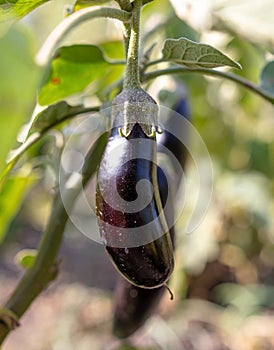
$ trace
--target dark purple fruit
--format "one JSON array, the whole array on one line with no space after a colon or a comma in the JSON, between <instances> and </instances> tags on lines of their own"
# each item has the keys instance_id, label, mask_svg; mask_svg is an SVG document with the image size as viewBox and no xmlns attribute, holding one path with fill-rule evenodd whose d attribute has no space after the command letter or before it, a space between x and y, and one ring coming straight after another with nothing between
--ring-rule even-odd
<instances>
[{"instance_id":1,"label":"dark purple fruit","mask_svg":"<svg viewBox=\"0 0 274 350\"><path fill-rule=\"evenodd\" d=\"M147 289L141 288L130 283L125 279L119 277L115 294L114 320L113 323L113 332L117 337L122 338L128 337L141 327L150 316L157 306L166 290L165 286L152 289ZM164 206L167 199L168 191L168 183L165 175L162 169L158 166L157 171L157 177L161 200ZM168 226L171 226L170 233L173 244L174 244L174 227L172 226L174 218L174 206L170 207L165 207L165 214Z\"/></svg>"},{"instance_id":2,"label":"dark purple fruit","mask_svg":"<svg viewBox=\"0 0 274 350\"><path fill-rule=\"evenodd\" d=\"M115 266L119 271L130 283L143 288L156 288L166 283L172 272L174 263L173 258L173 249L169 231L163 213L157 181L157 171L156 158L157 146L153 110L156 106L154 100L142 90L123 91L115 101L114 112L114 125L111 131L107 146L101 162L98 174L98 183L96 197L96 207L100 233L105 247ZM130 211L128 206L138 199L137 184L142 180L147 180L142 185L143 193L151 200L139 210ZM126 119L134 122L125 124L118 124ZM117 197L117 192L121 199L110 203L112 199ZM117 105L122 106L120 110Z\"/></svg>"},{"instance_id":3,"label":"dark purple fruit","mask_svg":"<svg viewBox=\"0 0 274 350\"><path fill-rule=\"evenodd\" d=\"M131 284L125 279L119 278L116 289L115 296L114 318L113 325L113 333L120 338L127 338L140 328L151 315L159 303L166 289L164 286L153 289L143 289ZM172 182L173 188L169 189L167 179L165 174L172 174L172 172L176 172L176 168L164 172L159 166L157 169L157 178L160 196L165 216L167 223L170 228L170 235L174 246L175 235L174 226L174 204L172 200L166 205L168 194L175 193L179 182ZM161 151L161 146L164 146L163 149L168 148L177 159L181 166L184 167L187 154L186 148L178 138L165 130L158 139L158 147ZM180 98L174 108L176 112L181 114L185 118L189 119L190 116L187 98ZM166 126L170 130L175 117L171 114ZM177 132L186 132L186 130L180 130L180 128L184 128L185 124L182 119Z\"/></svg>"}]
</instances>

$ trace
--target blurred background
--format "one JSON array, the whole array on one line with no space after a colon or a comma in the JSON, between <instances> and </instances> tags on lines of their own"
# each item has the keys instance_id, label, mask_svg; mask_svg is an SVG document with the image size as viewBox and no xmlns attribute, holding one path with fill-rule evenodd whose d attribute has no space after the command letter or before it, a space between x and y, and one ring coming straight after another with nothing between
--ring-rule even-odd
<instances>
[{"instance_id":1,"label":"blurred background","mask_svg":"<svg viewBox=\"0 0 274 350\"><path fill-rule=\"evenodd\" d=\"M33 304L21 321L21 327L11 333L3 346L3 350L84 350L89 349L124 350L129 349L162 350L216 350L229 349L253 350L274 349L274 181L274 108L269 102L228 80L184 73L176 78L187 87L191 111L192 121L207 146L213 164L214 186L210 205L202 224L191 234L184 234L184 215L176 224L177 243L175 268L170 285L175 300L169 300L169 293L165 295L157 311L142 329L125 342L117 340L110 332L113 313L113 295L117 273L109 261L102 246L90 240L69 222L60 254L61 268L59 276ZM147 33L147 45L157 43L153 52L159 52L165 38L178 38L182 36L214 46L241 63L243 69L235 73L259 84L262 67L274 58L274 8L271 0L240 1L228 0L179 1L156 0L144 8L142 23L143 32ZM35 249L46 224L52 200L52 172L46 167L34 166L25 159L0 196L1 223L0 268L0 302L4 302L25 270L17 264L21 249ZM62 20L73 1L56 0L46 3L16 24L17 33L4 48L12 53L14 45L24 44L23 33L31 48L31 55L35 54L53 28ZM62 44L81 43L100 44L121 39L121 28L111 21L98 20L81 25ZM12 136L17 134L19 123L27 122L31 115L31 106L25 106L18 112L21 116L12 128L1 116L2 160L5 155L4 145L13 146ZM54 153L51 135L30 151L38 155L35 162L46 164ZM12 60L4 63L19 76L18 93L22 93L25 84L32 79ZM188 161L185 172L189 190L187 201L192 204L191 192L197 187L194 166ZM18 107L3 99L2 111L16 115ZM179 189L175 206L179 211L184 200ZM81 102L84 96L75 95L68 100L72 103ZM97 230L95 216L89 230ZM8 79L5 73L2 64L1 76ZM0 27L1 35L8 29ZM154 95L153 86L148 87Z\"/></svg>"}]
</instances>

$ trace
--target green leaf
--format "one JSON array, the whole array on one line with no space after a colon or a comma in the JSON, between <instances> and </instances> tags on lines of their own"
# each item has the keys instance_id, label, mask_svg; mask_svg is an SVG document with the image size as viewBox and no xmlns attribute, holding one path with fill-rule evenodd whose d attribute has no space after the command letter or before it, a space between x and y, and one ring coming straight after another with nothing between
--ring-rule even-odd
<instances>
[{"instance_id":1,"label":"green leaf","mask_svg":"<svg viewBox=\"0 0 274 350\"><path fill-rule=\"evenodd\" d=\"M31 167L28 164L24 167L12 177L8 178L3 189L1 189L0 196L0 242L3 240L10 224L20 208L23 201L26 195L37 179L37 176L33 174Z\"/></svg>"},{"instance_id":2,"label":"green leaf","mask_svg":"<svg viewBox=\"0 0 274 350\"><path fill-rule=\"evenodd\" d=\"M17 253L15 257L15 260L17 264L22 266L27 269L31 268L34 262L37 255L37 250L35 249L23 249Z\"/></svg>"},{"instance_id":3,"label":"green leaf","mask_svg":"<svg viewBox=\"0 0 274 350\"><path fill-rule=\"evenodd\" d=\"M94 112L99 110L99 107L94 107L72 106L68 105L66 102L62 101L58 103L50 106L38 114L34 120L28 132L28 138L17 148L11 151L7 160L8 164L5 170L0 179L0 187L4 183L7 176L21 156L31 147L38 142L49 129L53 128L78 114L89 113Z\"/></svg>"},{"instance_id":4,"label":"green leaf","mask_svg":"<svg viewBox=\"0 0 274 350\"><path fill-rule=\"evenodd\" d=\"M39 113L36 117L31 127L29 132L35 131L40 132L41 132L49 128L51 128L56 124L68 118L70 117L68 116L73 116L82 111L84 107L82 105L72 106L71 106L64 101L61 101L61 102L51 105L44 110Z\"/></svg>"},{"instance_id":5,"label":"green leaf","mask_svg":"<svg viewBox=\"0 0 274 350\"><path fill-rule=\"evenodd\" d=\"M261 73L261 79L260 77L261 83L261 88L266 92L272 94L270 95L274 95L274 60L269 62L264 66L264 67Z\"/></svg>"},{"instance_id":6,"label":"green leaf","mask_svg":"<svg viewBox=\"0 0 274 350\"><path fill-rule=\"evenodd\" d=\"M168 39L164 42L164 46L162 50L163 56L163 60L168 61L174 62L178 64L184 65L190 68L214 68L222 66L230 66L234 68L241 68L240 64L230 58L218 50L213 47L209 45L198 43L182 37L178 39Z\"/></svg>"},{"instance_id":7,"label":"green leaf","mask_svg":"<svg viewBox=\"0 0 274 350\"><path fill-rule=\"evenodd\" d=\"M37 7L49 1L50 0L36 0L32 1L26 0L15 0L11 1L3 0L5 1L0 1L0 22L3 21L11 19L18 19L23 17Z\"/></svg>"},{"instance_id":8,"label":"green leaf","mask_svg":"<svg viewBox=\"0 0 274 350\"><path fill-rule=\"evenodd\" d=\"M82 92L89 84L94 83L96 93L96 84L100 81L104 81L105 78L116 66L109 63L105 59L101 49L93 45L72 45L74 46L63 47L59 49L55 58L53 59L50 73L45 84L42 88L39 95L39 103L42 105L48 105L56 102L64 98L76 93Z\"/></svg>"},{"instance_id":9,"label":"green leaf","mask_svg":"<svg viewBox=\"0 0 274 350\"><path fill-rule=\"evenodd\" d=\"M122 41L111 41L107 42L100 44L100 48L102 49L104 53L104 57L111 60L116 59L124 59L124 46Z\"/></svg>"},{"instance_id":10,"label":"green leaf","mask_svg":"<svg viewBox=\"0 0 274 350\"><path fill-rule=\"evenodd\" d=\"M40 78L40 71L34 62L34 54L32 49L33 43L31 39L22 28L17 25L11 27L0 39L1 54L0 57L0 136L1 143L0 152L0 175L6 166L6 159L9 152L16 144L16 137L20 128L27 120L31 114L35 105L36 95L36 91L38 87Z\"/></svg>"},{"instance_id":11,"label":"green leaf","mask_svg":"<svg viewBox=\"0 0 274 350\"><path fill-rule=\"evenodd\" d=\"M91 6L95 6L104 4L108 2L110 2L110 0L77 0L74 6L73 11L77 11L85 7Z\"/></svg>"},{"instance_id":12,"label":"green leaf","mask_svg":"<svg viewBox=\"0 0 274 350\"><path fill-rule=\"evenodd\" d=\"M104 77L104 79L99 80L97 86L97 91L96 91L99 97L101 96L102 91L112 84L113 82L117 81L122 77L124 70L124 66L122 65L113 65L108 71ZM122 42L120 41L115 41L111 42L107 42L99 45L101 49L102 49L104 53L104 57L109 61L118 60L124 59L124 46Z\"/></svg>"}]
</instances>

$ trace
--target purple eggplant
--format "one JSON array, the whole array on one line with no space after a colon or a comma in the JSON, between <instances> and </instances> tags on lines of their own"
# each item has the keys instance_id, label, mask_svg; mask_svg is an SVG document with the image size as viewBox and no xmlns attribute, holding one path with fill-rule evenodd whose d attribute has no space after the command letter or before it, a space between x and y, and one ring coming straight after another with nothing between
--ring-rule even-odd
<instances>
[{"instance_id":1,"label":"purple eggplant","mask_svg":"<svg viewBox=\"0 0 274 350\"><path fill-rule=\"evenodd\" d=\"M139 329L150 316L157 306L164 293L166 292L166 287L164 286L152 289L144 289L130 283L125 279L119 278L116 289L115 294L114 319L113 324L113 333L120 338L126 338L133 334L137 330ZM157 177L161 200L164 207L168 194L168 183L165 175L162 169L158 166L157 171ZM168 226L171 226L170 233L173 245L175 236L174 231L174 227L172 226L174 218L174 208L173 207L165 207L165 214Z\"/></svg>"},{"instance_id":2,"label":"purple eggplant","mask_svg":"<svg viewBox=\"0 0 274 350\"><path fill-rule=\"evenodd\" d=\"M115 298L113 332L117 337L122 338L128 337L141 327L154 311L163 295L166 290L164 286L153 289L143 289L131 284L125 279L119 278L116 289ZM169 189L166 176L162 168L157 167L157 178L160 196L167 223L170 228L170 233L173 245L175 240L174 221L174 206L171 200L171 205L166 206L168 191L174 193L179 183L173 182L175 188ZM159 149L163 148L168 148L178 160L182 167L184 167L187 154L186 148L177 137L166 131L157 139ZM190 119L190 115L189 111L188 102L186 97L181 97L175 106L175 112L179 113L185 118ZM175 117L171 115L167 122L170 129ZM185 124L182 121L181 128Z\"/></svg>"},{"instance_id":3,"label":"purple eggplant","mask_svg":"<svg viewBox=\"0 0 274 350\"><path fill-rule=\"evenodd\" d=\"M158 304L163 294L166 290L164 286L152 289L144 289L132 284L125 279L120 278L117 284L115 299L114 319L113 330L114 334L121 338L125 338L129 336L144 324ZM166 206L167 199L169 190L174 193L179 183L173 182L175 188L169 189L167 179L162 169L158 166L157 171L157 179L162 205L168 226L170 229L170 236L174 246L174 241L175 237L173 224L174 220L174 208L171 200L172 205ZM185 147L179 139L170 132L166 130L158 138L158 151L164 152L165 148L169 149L177 159L180 165L184 168L187 151ZM180 98L174 108L176 112L181 114L189 120L189 110L186 98ZM168 129L171 130L175 118L172 114L168 120ZM186 130L181 130L185 124L183 123L177 127L185 137ZM171 171L176 172L175 168Z\"/></svg>"},{"instance_id":4,"label":"purple eggplant","mask_svg":"<svg viewBox=\"0 0 274 350\"><path fill-rule=\"evenodd\" d=\"M157 174L156 155L157 149L155 127L155 101L146 93L142 90L131 90L122 92L115 100L113 110L114 123L109 138L98 172L98 182L96 196L96 208L100 233L107 252L118 271L131 283L142 288L156 288L165 284L172 273L174 264L173 255L173 248L168 227L163 212L157 181ZM145 188L145 194L151 199L144 207L137 211L128 211L129 205L138 199L137 185L142 179L151 185ZM118 194L121 199L110 203ZM124 119L131 122L123 124Z\"/></svg>"}]
</instances>

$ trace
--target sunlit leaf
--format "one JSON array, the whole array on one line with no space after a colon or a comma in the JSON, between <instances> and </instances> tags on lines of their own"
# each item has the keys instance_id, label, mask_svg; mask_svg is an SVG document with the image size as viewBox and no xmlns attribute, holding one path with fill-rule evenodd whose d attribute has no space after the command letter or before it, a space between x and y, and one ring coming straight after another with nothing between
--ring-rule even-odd
<instances>
[{"instance_id":1,"label":"sunlit leaf","mask_svg":"<svg viewBox=\"0 0 274 350\"><path fill-rule=\"evenodd\" d=\"M0 174L6 166L6 160L8 152L16 145L16 136L20 128L29 118L35 105L36 95L36 90L38 86L40 77L40 72L33 59L34 55L32 51L32 42L27 34L18 26L13 26L0 40L1 53L0 58L0 137L1 141L0 154Z\"/></svg>"},{"instance_id":2,"label":"sunlit leaf","mask_svg":"<svg viewBox=\"0 0 274 350\"><path fill-rule=\"evenodd\" d=\"M42 105L48 105L56 102L64 98L76 93L82 92L89 84L104 80L107 75L111 70L115 69L116 65L111 64L105 59L101 49L93 45L72 45L74 46L63 47L59 49L57 54L53 60L50 73L46 82L42 88L39 95L39 103Z\"/></svg>"},{"instance_id":3,"label":"sunlit leaf","mask_svg":"<svg viewBox=\"0 0 274 350\"><path fill-rule=\"evenodd\" d=\"M77 0L74 6L74 9L72 10L76 11L81 9L85 7L92 6L101 5L110 2L110 0Z\"/></svg>"},{"instance_id":4,"label":"sunlit leaf","mask_svg":"<svg viewBox=\"0 0 274 350\"><path fill-rule=\"evenodd\" d=\"M274 95L274 60L269 62L264 66L264 67L261 74L261 87L267 92L273 95Z\"/></svg>"},{"instance_id":5,"label":"sunlit leaf","mask_svg":"<svg viewBox=\"0 0 274 350\"><path fill-rule=\"evenodd\" d=\"M19 0L9 1L3 0L5 1L0 1L0 22L3 21L14 18L18 19L26 15L34 9L39 6L51 0L35 0L31 1L27 0Z\"/></svg>"},{"instance_id":6,"label":"sunlit leaf","mask_svg":"<svg viewBox=\"0 0 274 350\"><path fill-rule=\"evenodd\" d=\"M184 65L191 68L214 68L222 66L230 66L236 68L241 68L240 64L231 59L220 51L209 45L198 43L185 38L180 38L178 39L168 39L164 42L164 46L162 50L164 60L174 62L178 64Z\"/></svg>"},{"instance_id":7,"label":"sunlit leaf","mask_svg":"<svg viewBox=\"0 0 274 350\"><path fill-rule=\"evenodd\" d=\"M7 159L8 166L6 167L5 171L2 175L1 181L4 181L8 174L22 155L41 139L46 132L51 129L56 127L71 118L81 113L89 113L97 111L98 107L93 107L87 108L81 105L76 106L72 106L68 105L64 100L58 103L50 106L46 108L37 115L32 123L29 128L27 133L28 135L27 139L18 147L9 152Z\"/></svg>"},{"instance_id":8,"label":"sunlit leaf","mask_svg":"<svg viewBox=\"0 0 274 350\"><path fill-rule=\"evenodd\" d=\"M35 182L37 180L37 176L32 172L29 166L26 166L13 176L8 178L3 189L1 189L0 196L0 242L3 240L10 224L20 208L23 201L25 197L29 190Z\"/></svg>"},{"instance_id":9,"label":"sunlit leaf","mask_svg":"<svg viewBox=\"0 0 274 350\"><path fill-rule=\"evenodd\" d=\"M104 54L104 56L110 59L123 59L124 57L124 46L122 42L123 41L109 41L111 42L107 42L100 44L100 48L103 50Z\"/></svg>"},{"instance_id":10,"label":"sunlit leaf","mask_svg":"<svg viewBox=\"0 0 274 350\"><path fill-rule=\"evenodd\" d=\"M27 269L31 268L35 260L37 254L37 250L33 249L23 249L17 253L15 257L15 261L17 264L22 266Z\"/></svg>"},{"instance_id":11,"label":"sunlit leaf","mask_svg":"<svg viewBox=\"0 0 274 350\"><path fill-rule=\"evenodd\" d=\"M111 42L107 42L99 45L101 49L102 49L104 53L104 57L108 60L112 61L113 60L120 60L124 59L124 46L122 42L120 41L115 41ZM105 77L99 81L98 80L97 86L97 90L99 97L101 92L102 91L108 86L114 82L119 80L122 76L124 71L124 66L122 65L113 65L106 73Z\"/></svg>"},{"instance_id":12,"label":"sunlit leaf","mask_svg":"<svg viewBox=\"0 0 274 350\"><path fill-rule=\"evenodd\" d=\"M81 105L75 106L71 106L64 101L61 101L61 102L51 105L37 115L31 127L30 131L36 131L40 132L43 131L48 128L52 127L56 124L68 117L70 115L74 115L83 110L83 106Z\"/></svg>"}]
</instances>

